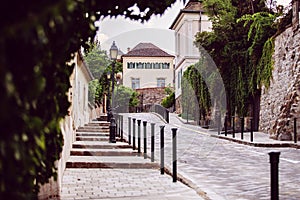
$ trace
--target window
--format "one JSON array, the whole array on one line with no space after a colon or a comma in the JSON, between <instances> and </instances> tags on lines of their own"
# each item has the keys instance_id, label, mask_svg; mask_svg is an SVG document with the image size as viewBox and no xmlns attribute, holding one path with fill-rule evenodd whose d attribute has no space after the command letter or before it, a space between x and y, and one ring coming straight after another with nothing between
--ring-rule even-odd
<instances>
[{"instance_id":1,"label":"window","mask_svg":"<svg viewBox=\"0 0 300 200\"><path fill-rule=\"evenodd\" d=\"M134 69L135 67L135 63L131 62L127 63L127 68L130 69Z\"/></svg>"},{"instance_id":2,"label":"window","mask_svg":"<svg viewBox=\"0 0 300 200\"><path fill-rule=\"evenodd\" d=\"M162 65L162 69L169 69L170 67L170 63L163 63Z\"/></svg>"},{"instance_id":3,"label":"window","mask_svg":"<svg viewBox=\"0 0 300 200\"><path fill-rule=\"evenodd\" d=\"M149 63L146 63L145 68L146 69L152 69L152 67L151 63L147 62Z\"/></svg>"},{"instance_id":4,"label":"window","mask_svg":"<svg viewBox=\"0 0 300 200\"><path fill-rule=\"evenodd\" d=\"M159 63L155 63L153 68L156 69L160 69L160 67Z\"/></svg>"},{"instance_id":5,"label":"window","mask_svg":"<svg viewBox=\"0 0 300 200\"><path fill-rule=\"evenodd\" d=\"M165 78L157 78L157 87L165 87Z\"/></svg>"},{"instance_id":6,"label":"window","mask_svg":"<svg viewBox=\"0 0 300 200\"><path fill-rule=\"evenodd\" d=\"M138 78L132 78L131 81L132 89L136 89L140 88L140 79Z\"/></svg>"},{"instance_id":7,"label":"window","mask_svg":"<svg viewBox=\"0 0 300 200\"><path fill-rule=\"evenodd\" d=\"M181 68L178 72L177 77L178 82L177 84L178 90L181 86L181 78L182 74L182 70Z\"/></svg>"},{"instance_id":8,"label":"window","mask_svg":"<svg viewBox=\"0 0 300 200\"><path fill-rule=\"evenodd\" d=\"M140 62L138 64L137 62L137 67L135 68L139 69L143 69L144 67L144 63Z\"/></svg>"}]
</instances>

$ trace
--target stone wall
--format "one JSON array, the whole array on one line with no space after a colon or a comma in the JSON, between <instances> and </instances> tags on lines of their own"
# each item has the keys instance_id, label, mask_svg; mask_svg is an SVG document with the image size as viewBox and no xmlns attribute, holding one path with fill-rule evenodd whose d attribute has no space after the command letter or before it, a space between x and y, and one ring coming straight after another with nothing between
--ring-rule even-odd
<instances>
[{"instance_id":1,"label":"stone wall","mask_svg":"<svg viewBox=\"0 0 300 200\"><path fill-rule=\"evenodd\" d=\"M263 88L261 97L260 116L260 130L269 134L273 138L281 140L291 140L293 137L293 118L300 117L300 107L299 109L300 92L300 30L292 27L289 27L282 33L275 38L275 47L274 60L275 60L273 72L273 79L269 89L267 90Z\"/></svg>"},{"instance_id":2,"label":"stone wall","mask_svg":"<svg viewBox=\"0 0 300 200\"><path fill-rule=\"evenodd\" d=\"M166 97L165 88L163 87L160 87L156 88L148 88L136 89L136 90L139 94L140 103L143 105L152 104L161 104L162 100L162 99Z\"/></svg>"}]
</instances>

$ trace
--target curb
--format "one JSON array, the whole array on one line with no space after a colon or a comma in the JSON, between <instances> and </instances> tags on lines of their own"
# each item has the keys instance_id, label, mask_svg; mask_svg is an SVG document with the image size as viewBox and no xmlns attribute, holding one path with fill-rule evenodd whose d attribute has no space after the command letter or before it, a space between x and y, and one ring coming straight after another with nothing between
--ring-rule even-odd
<instances>
[{"instance_id":1,"label":"curb","mask_svg":"<svg viewBox=\"0 0 300 200\"><path fill-rule=\"evenodd\" d=\"M242 140L239 140L234 138L224 137L226 136L215 135L211 134L211 137L218 138L218 139L222 139L234 142L241 144L247 145L250 146L258 147L277 148L293 148L300 149L300 144L288 143L262 143L250 142Z\"/></svg>"}]
</instances>

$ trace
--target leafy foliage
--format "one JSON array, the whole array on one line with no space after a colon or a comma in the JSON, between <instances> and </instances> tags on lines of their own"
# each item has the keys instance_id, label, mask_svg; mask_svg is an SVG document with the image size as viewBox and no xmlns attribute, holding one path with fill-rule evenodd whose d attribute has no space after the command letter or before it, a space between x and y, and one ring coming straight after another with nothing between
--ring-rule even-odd
<instances>
[{"instance_id":1,"label":"leafy foliage","mask_svg":"<svg viewBox=\"0 0 300 200\"><path fill-rule=\"evenodd\" d=\"M172 107L175 103L175 93L172 87L167 87L165 88L165 92L167 95L166 97L162 99L161 105L166 108L168 108Z\"/></svg>"},{"instance_id":2,"label":"leafy foliage","mask_svg":"<svg viewBox=\"0 0 300 200\"><path fill-rule=\"evenodd\" d=\"M1 110L0 119L1 124L0 129L1 134L0 141L0 199L35 199L39 189L39 185L47 182L50 177L55 176L56 172L55 161L59 159L63 143L63 139L60 127L61 120L67 115L70 104L66 95L70 87L69 78L73 68L72 64L69 64L80 47L88 48L86 41L95 36L96 29L93 23L101 17L123 15L129 18L143 21L149 19L152 14L160 14L176 0L157 1L128 0L122 1L105 1L83 0L79 1L67 0L37 1L22 2L17 0L11 0L2 5L0 15L0 94L0 106ZM142 11L135 15L131 8L135 4Z\"/></svg>"},{"instance_id":3,"label":"leafy foliage","mask_svg":"<svg viewBox=\"0 0 300 200\"><path fill-rule=\"evenodd\" d=\"M274 14L273 9L274 6L270 1L267 8L265 1L260 0L248 1L228 0L224 1L216 0L207 0L202 2L213 24L213 32L207 33L198 33L196 37L196 44L205 48L213 58L216 64L219 69L225 85L227 95L227 108L230 115L236 112L240 115L246 115L248 112L248 104L254 104L255 95L258 95L262 85L268 86L271 77L272 65L272 51L273 53L272 37L277 31L275 20L278 14Z\"/></svg>"},{"instance_id":4,"label":"leafy foliage","mask_svg":"<svg viewBox=\"0 0 300 200\"><path fill-rule=\"evenodd\" d=\"M128 87L121 85L116 87L114 91L115 97L114 107L118 109L117 110L124 112L126 111L127 112L129 107L136 107L139 103L138 92Z\"/></svg>"}]
</instances>

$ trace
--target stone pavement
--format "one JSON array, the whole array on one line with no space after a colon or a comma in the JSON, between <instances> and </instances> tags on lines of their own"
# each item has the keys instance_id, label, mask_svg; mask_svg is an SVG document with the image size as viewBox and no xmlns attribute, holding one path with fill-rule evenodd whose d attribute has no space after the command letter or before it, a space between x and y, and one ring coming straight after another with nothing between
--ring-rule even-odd
<instances>
[{"instance_id":1,"label":"stone pavement","mask_svg":"<svg viewBox=\"0 0 300 200\"><path fill-rule=\"evenodd\" d=\"M172 160L172 140L171 128L177 127L178 131L177 135L178 147L177 151L178 157L178 173L181 178L193 188L198 191L203 191L208 199L224 200L241 199L270 199L270 166L268 153L272 151L280 151L279 176L279 189L280 199L300 199L300 169L298 166L300 162L300 153L298 148L281 148L285 145L277 145L287 143L291 144L294 142L282 142L269 139L267 135L262 135L262 133L255 133L254 142L250 143L246 132L243 141L239 140L240 136L237 133L235 141L231 141L231 135L226 136L218 135L214 131L184 123L174 115L170 114L170 124L164 122L154 114L144 113L124 114L124 128L125 138L128 130L128 117L144 120L148 121L147 128L149 133L150 127L149 123L155 123L155 159L159 163L159 146L160 142L159 135L159 126L165 126L165 165L171 172ZM150 145L150 139L148 139L148 148Z\"/></svg>"},{"instance_id":2,"label":"stone pavement","mask_svg":"<svg viewBox=\"0 0 300 200\"><path fill-rule=\"evenodd\" d=\"M161 176L159 169L158 164L150 161L150 159L144 159L143 154L140 154L129 145L119 139L116 143L108 143L108 124L95 122L84 127L78 128L76 136L76 140L73 144L70 157L66 165L66 169L63 176L60 198L64 200L75 199L126 199L124 200L135 199L147 200L154 199L171 200L192 199L204 199L195 190L179 181L172 183L172 177L166 174Z\"/></svg>"}]
</instances>

